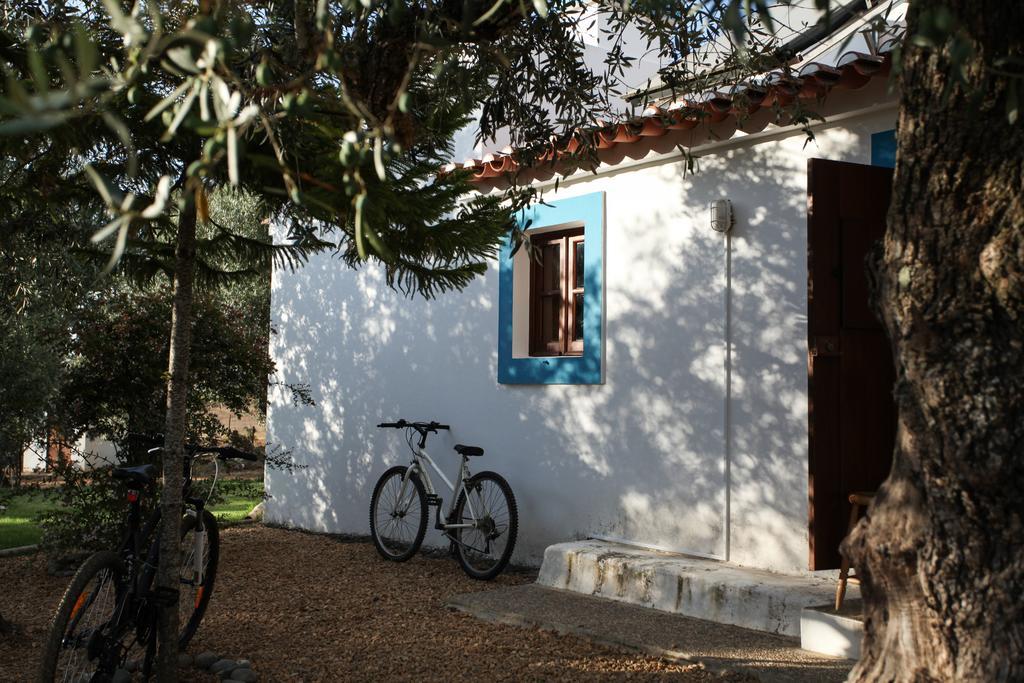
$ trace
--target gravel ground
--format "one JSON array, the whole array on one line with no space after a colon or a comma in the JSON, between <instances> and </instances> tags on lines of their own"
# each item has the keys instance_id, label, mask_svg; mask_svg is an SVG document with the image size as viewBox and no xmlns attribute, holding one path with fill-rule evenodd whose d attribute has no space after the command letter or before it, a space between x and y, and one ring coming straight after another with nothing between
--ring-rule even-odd
<instances>
[{"instance_id":1,"label":"gravel ground","mask_svg":"<svg viewBox=\"0 0 1024 683\"><path fill-rule=\"evenodd\" d=\"M534 580L530 573L510 572L489 583L475 582L464 575L453 558L418 556L403 565L382 561L370 543L252 525L223 530L219 575L210 608L190 649L192 655L209 650L225 656L250 659L263 681L319 681L433 679L448 680L655 679L694 682L750 680L742 677L723 678L699 667L614 651L571 636L483 622L442 606L451 595L524 583ZM0 681L31 681L46 625L69 579L48 577L42 556L0 559L0 613L22 627L22 634L0 640ZM191 673L182 680L213 681L215 677Z\"/></svg>"}]
</instances>

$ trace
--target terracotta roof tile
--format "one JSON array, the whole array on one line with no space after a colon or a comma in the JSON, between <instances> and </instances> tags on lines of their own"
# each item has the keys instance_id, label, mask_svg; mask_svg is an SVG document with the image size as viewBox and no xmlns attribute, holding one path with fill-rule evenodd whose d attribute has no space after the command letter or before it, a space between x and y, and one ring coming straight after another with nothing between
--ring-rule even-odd
<instances>
[{"instance_id":1,"label":"terracotta roof tile","mask_svg":"<svg viewBox=\"0 0 1024 683\"><path fill-rule=\"evenodd\" d=\"M708 124L718 123L729 117L745 117L763 109L791 104L795 98L820 98L835 88L856 89L864 86L874 77L887 75L890 71L892 52L900 44L899 35L888 34L880 43L875 54L851 51L841 54L834 64L812 62L802 65L797 72L776 70L741 83L679 98L664 98L647 107L640 116L623 122L600 122L591 129L578 131L564 139L550 141L547 149L535 156L536 163L549 163L570 157L587 144L602 150L631 145L645 138L665 135L669 131L690 130L703 123ZM442 170L443 174L460 168L473 171L476 182L495 178L521 169L517 151L507 147L499 152L488 154L480 159L469 159L461 164L447 164Z\"/></svg>"}]
</instances>

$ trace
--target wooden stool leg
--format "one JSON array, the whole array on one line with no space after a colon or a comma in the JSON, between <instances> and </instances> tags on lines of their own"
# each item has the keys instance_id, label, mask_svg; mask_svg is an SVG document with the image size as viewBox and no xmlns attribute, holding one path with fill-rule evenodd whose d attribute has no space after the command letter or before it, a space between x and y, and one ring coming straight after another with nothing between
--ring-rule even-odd
<instances>
[{"instance_id":1,"label":"wooden stool leg","mask_svg":"<svg viewBox=\"0 0 1024 683\"><path fill-rule=\"evenodd\" d=\"M842 559L839 579L836 591L835 602L835 608L837 612L840 610L846 591L849 572L849 561L845 555L841 554ZM860 504L853 503L851 506L851 512L847 535L853 530L859 518Z\"/></svg>"},{"instance_id":2,"label":"wooden stool leg","mask_svg":"<svg viewBox=\"0 0 1024 683\"><path fill-rule=\"evenodd\" d=\"M843 556L841 567L840 574L835 597L835 609L838 613L842 605L845 595L847 584L847 579L849 571L849 561Z\"/></svg>"}]
</instances>

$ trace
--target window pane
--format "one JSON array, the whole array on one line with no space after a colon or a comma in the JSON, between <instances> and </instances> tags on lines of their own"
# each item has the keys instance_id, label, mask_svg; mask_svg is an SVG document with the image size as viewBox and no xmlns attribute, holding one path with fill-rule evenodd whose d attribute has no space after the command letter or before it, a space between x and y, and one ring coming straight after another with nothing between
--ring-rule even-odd
<instances>
[{"instance_id":1,"label":"window pane","mask_svg":"<svg viewBox=\"0 0 1024 683\"><path fill-rule=\"evenodd\" d=\"M541 326L541 343L557 342L559 339L559 332L561 312L560 299L554 296L543 296L542 301Z\"/></svg>"},{"instance_id":2,"label":"window pane","mask_svg":"<svg viewBox=\"0 0 1024 683\"><path fill-rule=\"evenodd\" d=\"M584 288L584 241L579 241L575 243L575 263L574 270L575 278L574 288Z\"/></svg>"},{"instance_id":3,"label":"window pane","mask_svg":"<svg viewBox=\"0 0 1024 683\"><path fill-rule=\"evenodd\" d=\"M574 295L574 304L573 315L574 325L572 341L583 340L584 301L584 293L578 293Z\"/></svg>"},{"instance_id":4,"label":"window pane","mask_svg":"<svg viewBox=\"0 0 1024 683\"><path fill-rule=\"evenodd\" d=\"M545 246L543 253L543 287L544 291L559 290L561 287L560 265L561 267L560 244L554 244Z\"/></svg>"}]
</instances>

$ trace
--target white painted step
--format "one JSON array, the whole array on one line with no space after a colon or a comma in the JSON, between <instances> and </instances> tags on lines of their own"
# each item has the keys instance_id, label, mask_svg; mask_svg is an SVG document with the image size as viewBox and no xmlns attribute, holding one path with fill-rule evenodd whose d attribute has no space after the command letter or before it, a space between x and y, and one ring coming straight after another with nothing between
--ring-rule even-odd
<instances>
[{"instance_id":1,"label":"white painted step","mask_svg":"<svg viewBox=\"0 0 1024 683\"><path fill-rule=\"evenodd\" d=\"M793 637L800 636L801 613L804 607L826 604L834 599L835 580L810 574L796 575L780 574L707 559L643 549L604 541L587 540L553 545L546 549L538 583L549 587L594 595L697 618ZM857 586L850 586L847 599L859 598Z\"/></svg>"},{"instance_id":2,"label":"white painted step","mask_svg":"<svg viewBox=\"0 0 1024 683\"><path fill-rule=\"evenodd\" d=\"M802 649L822 654L856 660L860 657L863 632L862 601L846 599L840 612L836 613L833 604L804 608L801 615L801 625L800 632Z\"/></svg>"}]
</instances>

